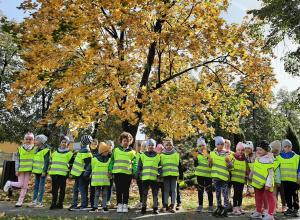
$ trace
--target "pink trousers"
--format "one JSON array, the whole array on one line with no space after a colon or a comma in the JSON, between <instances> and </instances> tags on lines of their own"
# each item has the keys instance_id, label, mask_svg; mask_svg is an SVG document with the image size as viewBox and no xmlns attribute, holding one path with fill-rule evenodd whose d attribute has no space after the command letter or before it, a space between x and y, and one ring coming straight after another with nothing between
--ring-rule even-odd
<instances>
[{"instance_id":1,"label":"pink trousers","mask_svg":"<svg viewBox=\"0 0 300 220\"><path fill-rule=\"evenodd\" d=\"M18 182L11 182L10 186L21 188L20 198L24 198L26 194L27 190L28 183L30 179L31 172L29 171L27 172L19 172L18 178Z\"/></svg>"},{"instance_id":2,"label":"pink trousers","mask_svg":"<svg viewBox=\"0 0 300 220\"><path fill-rule=\"evenodd\" d=\"M268 210L269 215L273 216L274 215L275 207L275 201L274 197L273 192L271 192L267 190L266 191L264 187L261 189L259 189L255 188L255 196L257 212L262 213L262 209L264 201L264 195L265 197L265 198L268 202L264 205L268 205L268 207L263 207Z\"/></svg>"}]
</instances>

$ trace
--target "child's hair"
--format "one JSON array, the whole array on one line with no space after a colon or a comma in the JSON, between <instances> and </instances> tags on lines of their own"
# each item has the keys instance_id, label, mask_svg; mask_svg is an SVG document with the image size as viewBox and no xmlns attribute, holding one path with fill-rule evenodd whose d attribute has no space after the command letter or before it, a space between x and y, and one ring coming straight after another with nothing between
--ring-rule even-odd
<instances>
[{"instance_id":1,"label":"child's hair","mask_svg":"<svg viewBox=\"0 0 300 220\"><path fill-rule=\"evenodd\" d=\"M120 136L120 142L121 144L123 139L127 139L130 143L130 145L133 141L133 138L131 134L127 132L122 132Z\"/></svg>"},{"instance_id":2,"label":"child's hair","mask_svg":"<svg viewBox=\"0 0 300 220\"><path fill-rule=\"evenodd\" d=\"M93 139L92 142L95 142L98 146L99 142L97 139L96 139Z\"/></svg>"},{"instance_id":3,"label":"child's hair","mask_svg":"<svg viewBox=\"0 0 300 220\"><path fill-rule=\"evenodd\" d=\"M166 143L170 142L173 147L173 142L171 138L166 138L163 143L163 147L164 145L165 147Z\"/></svg>"}]
</instances>

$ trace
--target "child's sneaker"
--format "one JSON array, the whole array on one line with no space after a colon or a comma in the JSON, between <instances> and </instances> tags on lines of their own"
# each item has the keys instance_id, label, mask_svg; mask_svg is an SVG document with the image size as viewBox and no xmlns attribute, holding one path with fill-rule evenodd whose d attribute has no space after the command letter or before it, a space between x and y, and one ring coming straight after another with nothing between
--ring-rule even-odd
<instances>
[{"instance_id":1,"label":"child's sneaker","mask_svg":"<svg viewBox=\"0 0 300 220\"><path fill-rule=\"evenodd\" d=\"M218 217L223 218L224 218L228 217L227 208L225 208L223 207L220 212L218 216Z\"/></svg>"},{"instance_id":2,"label":"child's sneaker","mask_svg":"<svg viewBox=\"0 0 300 220\"><path fill-rule=\"evenodd\" d=\"M245 214L245 211L241 208L243 207L239 207L239 212L240 210L241 214Z\"/></svg>"},{"instance_id":3,"label":"child's sneaker","mask_svg":"<svg viewBox=\"0 0 300 220\"><path fill-rule=\"evenodd\" d=\"M71 210L78 211L86 211L89 209L86 207L81 206L77 207Z\"/></svg>"},{"instance_id":4,"label":"child's sneaker","mask_svg":"<svg viewBox=\"0 0 300 220\"><path fill-rule=\"evenodd\" d=\"M215 211L215 213L214 211L212 215L215 216L219 216L219 214L223 208L222 206L218 206L218 207Z\"/></svg>"},{"instance_id":5,"label":"child's sneaker","mask_svg":"<svg viewBox=\"0 0 300 220\"><path fill-rule=\"evenodd\" d=\"M298 210L295 209L293 212L293 216L295 217L299 217L299 213Z\"/></svg>"},{"instance_id":6,"label":"child's sneaker","mask_svg":"<svg viewBox=\"0 0 300 220\"><path fill-rule=\"evenodd\" d=\"M89 212L98 212L98 208L93 207Z\"/></svg>"},{"instance_id":7,"label":"child's sneaker","mask_svg":"<svg viewBox=\"0 0 300 220\"><path fill-rule=\"evenodd\" d=\"M123 213L127 213L128 211L128 205L127 204L123 204L123 208L122 211Z\"/></svg>"},{"instance_id":8,"label":"child's sneaker","mask_svg":"<svg viewBox=\"0 0 300 220\"><path fill-rule=\"evenodd\" d=\"M68 211L73 211L76 207L77 209L77 205L71 205L68 209Z\"/></svg>"},{"instance_id":9,"label":"child's sneaker","mask_svg":"<svg viewBox=\"0 0 300 220\"><path fill-rule=\"evenodd\" d=\"M263 217L268 215L268 211L269 213L268 209L264 209L262 213L262 215Z\"/></svg>"},{"instance_id":10,"label":"child's sneaker","mask_svg":"<svg viewBox=\"0 0 300 220\"><path fill-rule=\"evenodd\" d=\"M45 206L42 205L42 203L37 202L35 206L33 207L37 208L41 208Z\"/></svg>"},{"instance_id":11,"label":"child's sneaker","mask_svg":"<svg viewBox=\"0 0 300 220\"><path fill-rule=\"evenodd\" d=\"M19 198L17 203L16 203L15 207L21 207L23 203L24 198Z\"/></svg>"},{"instance_id":12,"label":"child's sneaker","mask_svg":"<svg viewBox=\"0 0 300 220\"><path fill-rule=\"evenodd\" d=\"M268 214L266 216L261 219L264 220L274 220L274 216L272 216Z\"/></svg>"},{"instance_id":13,"label":"child's sneaker","mask_svg":"<svg viewBox=\"0 0 300 220\"><path fill-rule=\"evenodd\" d=\"M176 209L177 210L182 210L183 208L182 204L177 204Z\"/></svg>"},{"instance_id":14,"label":"child's sneaker","mask_svg":"<svg viewBox=\"0 0 300 220\"><path fill-rule=\"evenodd\" d=\"M234 215L241 215L241 212L239 211L239 207L234 207L232 213Z\"/></svg>"},{"instance_id":15,"label":"child's sneaker","mask_svg":"<svg viewBox=\"0 0 300 220\"><path fill-rule=\"evenodd\" d=\"M33 200L35 201L31 201L29 204L29 206L35 206L37 204L37 200Z\"/></svg>"},{"instance_id":16,"label":"child's sneaker","mask_svg":"<svg viewBox=\"0 0 300 220\"><path fill-rule=\"evenodd\" d=\"M153 208L153 212L151 213L155 214L159 214L158 208L156 207L157 208Z\"/></svg>"},{"instance_id":17,"label":"child's sneaker","mask_svg":"<svg viewBox=\"0 0 300 220\"><path fill-rule=\"evenodd\" d=\"M284 215L291 216L295 213L294 212L292 209L288 209L284 214Z\"/></svg>"},{"instance_id":18,"label":"child's sneaker","mask_svg":"<svg viewBox=\"0 0 300 220\"><path fill-rule=\"evenodd\" d=\"M203 210L203 206L201 205L199 205L197 211L198 212L202 212Z\"/></svg>"},{"instance_id":19,"label":"child's sneaker","mask_svg":"<svg viewBox=\"0 0 300 220\"><path fill-rule=\"evenodd\" d=\"M142 209L142 202L138 202L135 206L135 209Z\"/></svg>"},{"instance_id":20,"label":"child's sneaker","mask_svg":"<svg viewBox=\"0 0 300 220\"><path fill-rule=\"evenodd\" d=\"M117 213L119 213L123 212L123 205L122 204L118 204L117 211Z\"/></svg>"},{"instance_id":21,"label":"child's sneaker","mask_svg":"<svg viewBox=\"0 0 300 220\"><path fill-rule=\"evenodd\" d=\"M109 211L107 207L103 207L103 213L109 213Z\"/></svg>"},{"instance_id":22,"label":"child's sneaker","mask_svg":"<svg viewBox=\"0 0 300 220\"><path fill-rule=\"evenodd\" d=\"M11 188L10 183L11 185L11 181L8 180L4 186L3 189L4 192L6 192Z\"/></svg>"},{"instance_id":23,"label":"child's sneaker","mask_svg":"<svg viewBox=\"0 0 300 220\"><path fill-rule=\"evenodd\" d=\"M208 212L211 213L215 212L214 211L214 210L213 206L209 206Z\"/></svg>"},{"instance_id":24,"label":"child's sneaker","mask_svg":"<svg viewBox=\"0 0 300 220\"><path fill-rule=\"evenodd\" d=\"M262 218L262 214L256 211L254 211L256 212L249 216L252 218L255 219L261 219Z\"/></svg>"},{"instance_id":25,"label":"child's sneaker","mask_svg":"<svg viewBox=\"0 0 300 220\"><path fill-rule=\"evenodd\" d=\"M144 214L142 215L146 214L146 207L142 207L141 214Z\"/></svg>"}]
</instances>

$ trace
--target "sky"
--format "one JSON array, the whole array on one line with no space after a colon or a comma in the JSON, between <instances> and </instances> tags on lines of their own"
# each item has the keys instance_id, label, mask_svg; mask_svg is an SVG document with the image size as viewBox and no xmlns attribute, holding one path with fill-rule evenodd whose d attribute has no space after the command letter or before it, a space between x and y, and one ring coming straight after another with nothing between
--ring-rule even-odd
<instances>
[{"instance_id":1,"label":"sky","mask_svg":"<svg viewBox=\"0 0 300 220\"><path fill-rule=\"evenodd\" d=\"M296 90L299 86L300 78L295 76L295 78L288 74L284 70L283 63L280 59L288 50L295 49L295 45L290 44L292 43L287 42L286 44L281 44L277 46L274 50L274 54L275 54L277 58L272 60L272 65L276 74L277 81L280 82L272 89L275 94L280 88L285 87L289 91ZM231 5L229 7L228 14L223 13L223 17L230 23L240 23L245 15L246 17L246 11L252 9L259 8L262 2L255 0L230 0ZM0 0L0 10L10 19L14 19L20 22L24 16L23 11L16 9L24 0Z\"/></svg>"}]
</instances>

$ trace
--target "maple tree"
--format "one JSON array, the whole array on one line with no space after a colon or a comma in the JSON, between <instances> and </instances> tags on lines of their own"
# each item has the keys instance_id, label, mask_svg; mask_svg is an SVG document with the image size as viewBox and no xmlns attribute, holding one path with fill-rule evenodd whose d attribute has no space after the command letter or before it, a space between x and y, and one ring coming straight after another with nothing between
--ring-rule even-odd
<instances>
[{"instance_id":1,"label":"maple tree","mask_svg":"<svg viewBox=\"0 0 300 220\"><path fill-rule=\"evenodd\" d=\"M55 98L43 123L51 121L59 125L68 124L73 128L84 128L94 121L100 126L110 114L118 117L123 129L135 135L140 121L150 128L157 128L173 137L179 139L196 131L213 132L208 122L218 119L222 127L235 133L239 115L249 114L248 108L251 104L246 93L238 93L233 83L239 79L249 93L265 95L256 102L265 106L270 100L271 88L276 82L271 66L270 54L262 49L264 41L252 33L249 23L257 21L244 21L240 24L229 24L219 15L228 8L228 0L176 0L172 1L164 0L145 1L141 0L119 0L113 1L97 0L74 0L70 1L58 0L26 0L19 7L31 13L25 20L23 46L30 50L23 56L28 70L20 72L20 77L13 86L13 91L8 97L7 108L11 108L22 101L20 90L28 97L47 86L55 90Z\"/></svg>"}]
</instances>

